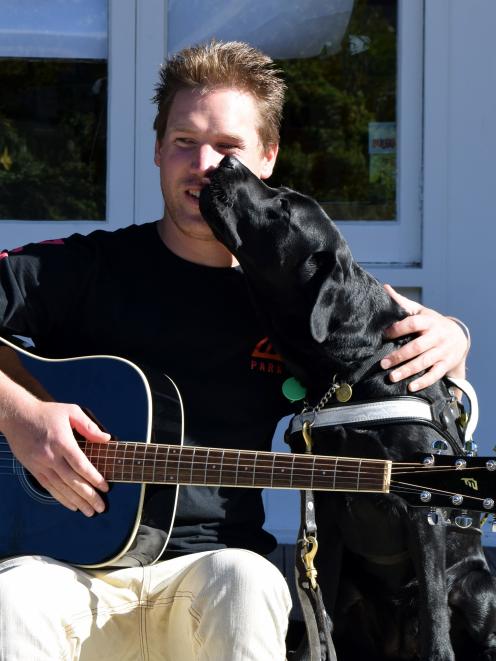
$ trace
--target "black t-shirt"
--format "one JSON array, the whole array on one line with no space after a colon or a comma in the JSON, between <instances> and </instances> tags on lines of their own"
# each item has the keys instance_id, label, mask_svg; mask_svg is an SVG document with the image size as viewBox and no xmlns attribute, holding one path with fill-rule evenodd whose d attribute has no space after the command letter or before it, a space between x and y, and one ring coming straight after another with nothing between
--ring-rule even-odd
<instances>
[{"instance_id":1,"label":"black t-shirt","mask_svg":"<svg viewBox=\"0 0 496 661\"><path fill-rule=\"evenodd\" d=\"M111 232L97 231L87 236L75 235L63 240L43 242L0 254L0 332L32 337L38 353L51 358L96 354L119 355L141 365L152 365L168 374L178 386L185 404L185 444L254 450L268 450L277 421L291 409L281 393L281 385L287 375L278 356L271 348L262 324L252 304L243 274L239 268L213 268L188 262L170 252L159 237L155 222ZM273 537L262 529L264 515L260 490L219 487L181 487L175 521L168 549L176 552L199 551L229 546L247 548L267 554L275 545Z\"/></svg>"}]
</instances>

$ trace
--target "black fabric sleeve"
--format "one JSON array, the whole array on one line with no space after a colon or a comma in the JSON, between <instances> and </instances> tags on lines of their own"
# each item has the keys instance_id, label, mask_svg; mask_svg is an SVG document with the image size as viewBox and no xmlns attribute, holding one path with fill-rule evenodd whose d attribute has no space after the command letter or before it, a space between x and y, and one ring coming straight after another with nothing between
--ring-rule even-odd
<instances>
[{"instance_id":1,"label":"black fabric sleeve","mask_svg":"<svg viewBox=\"0 0 496 661\"><path fill-rule=\"evenodd\" d=\"M98 263L97 248L94 241L80 235L74 235L66 239L32 244L10 251L0 252L0 335L18 334L32 338L35 343L38 336L58 332L63 328L70 329L76 322L76 312L81 303L81 298L87 296Z\"/></svg>"}]
</instances>

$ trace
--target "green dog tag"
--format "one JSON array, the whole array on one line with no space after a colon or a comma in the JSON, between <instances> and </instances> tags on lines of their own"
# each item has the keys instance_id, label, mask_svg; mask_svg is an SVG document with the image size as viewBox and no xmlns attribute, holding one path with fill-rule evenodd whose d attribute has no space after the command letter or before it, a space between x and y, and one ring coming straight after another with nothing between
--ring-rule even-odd
<instances>
[{"instance_id":1,"label":"green dog tag","mask_svg":"<svg viewBox=\"0 0 496 661\"><path fill-rule=\"evenodd\" d=\"M292 402L302 400L305 396L307 391L305 387L294 377L289 377L282 385L282 391L284 395L288 400Z\"/></svg>"}]
</instances>

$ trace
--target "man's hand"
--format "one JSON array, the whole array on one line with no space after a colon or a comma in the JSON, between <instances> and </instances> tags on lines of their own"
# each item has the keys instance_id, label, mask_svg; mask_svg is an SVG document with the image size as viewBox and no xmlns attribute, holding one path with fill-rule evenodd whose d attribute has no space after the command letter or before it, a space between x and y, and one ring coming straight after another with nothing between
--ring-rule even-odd
<instances>
[{"instance_id":1,"label":"man's hand","mask_svg":"<svg viewBox=\"0 0 496 661\"><path fill-rule=\"evenodd\" d=\"M382 360L380 366L384 369L402 365L390 373L390 381L397 382L425 370L425 374L410 383L408 389L414 392L433 384L445 375L463 377L465 372L465 358L468 351L468 340L459 325L453 320L399 294L390 285L385 285L385 289L391 297L411 315L394 324L385 331L385 339L394 339L415 333L415 338Z\"/></svg>"},{"instance_id":2,"label":"man's hand","mask_svg":"<svg viewBox=\"0 0 496 661\"><path fill-rule=\"evenodd\" d=\"M2 431L5 435L15 456L50 494L62 504L74 511L79 510L87 516L104 510L104 503L96 489L105 492L109 489L107 482L91 463L79 447L73 433L73 429L90 442L104 442L109 440L110 435L101 431L97 425L76 405L41 401L23 389L16 391L16 400L15 412L4 419L2 423ZM18 405L22 398L22 408Z\"/></svg>"}]
</instances>

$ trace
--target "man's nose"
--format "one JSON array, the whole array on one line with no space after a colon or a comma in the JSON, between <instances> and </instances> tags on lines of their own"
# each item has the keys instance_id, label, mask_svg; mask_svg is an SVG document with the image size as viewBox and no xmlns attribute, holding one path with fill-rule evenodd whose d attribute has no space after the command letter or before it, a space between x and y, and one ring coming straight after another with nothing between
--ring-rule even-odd
<instances>
[{"instance_id":1,"label":"man's nose","mask_svg":"<svg viewBox=\"0 0 496 661\"><path fill-rule=\"evenodd\" d=\"M216 150L209 144L203 144L198 146L193 155L191 166L193 171L197 174L201 174L203 175L217 168L224 155Z\"/></svg>"}]
</instances>

